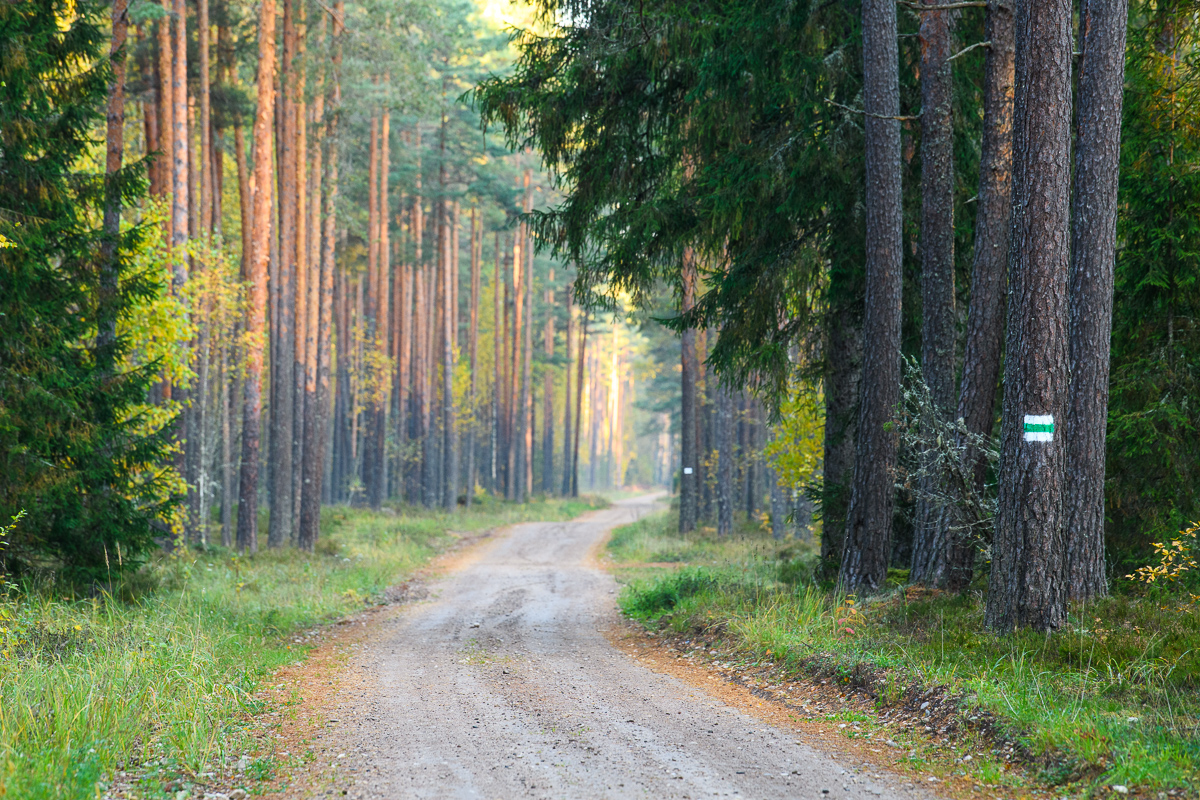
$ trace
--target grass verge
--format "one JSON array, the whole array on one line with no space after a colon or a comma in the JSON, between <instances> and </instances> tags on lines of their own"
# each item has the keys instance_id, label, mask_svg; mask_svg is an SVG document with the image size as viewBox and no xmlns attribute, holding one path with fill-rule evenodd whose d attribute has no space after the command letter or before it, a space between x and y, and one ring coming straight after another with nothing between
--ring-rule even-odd
<instances>
[{"instance_id":1,"label":"grass verge","mask_svg":"<svg viewBox=\"0 0 1200 800\"><path fill-rule=\"evenodd\" d=\"M424 510L396 509L379 513L333 506L322 510L322 535L314 556L290 550L263 552L247 559L220 549L159 556L109 594L82 599L65 599L50 586L11 588L0 604L0 796L29 800L101 797L115 775L146 798L190 796L189 786L235 770L246 785L271 778L269 767L238 756L249 748L248 724L265 706L253 696L260 682L281 665L296 661L305 648L288 642L290 632L342 616L379 600L383 591L417 569L456 538L447 531L471 532L523 521L565 519L604 504L602 500L545 500L524 505L484 502L454 516Z\"/></svg>"},{"instance_id":2,"label":"grass verge","mask_svg":"<svg viewBox=\"0 0 1200 800\"><path fill-rule=\"evenodd\" d=\"M1053 787L1056 795L1109 796L1126 792L1146 796L1196 796L1200 777L1200 607L1176 598L1117 596L1072 611L1068 629L1052 636L1023 632L1001 638L984 631L981 595L963 597L899 586L866 602L834 595L814 581L810 544L777 541L749 527L721 541L709 530L680 537L668 512L616 530L608 546L624 588L619 602L627 616L675 636L687 651L711 648L714 641L730 645L755 662L771 661L788 672L827 680L870 695L885 721L881 730L939 738L950 771L984 786Z\"/></svg>"}]
</instances>

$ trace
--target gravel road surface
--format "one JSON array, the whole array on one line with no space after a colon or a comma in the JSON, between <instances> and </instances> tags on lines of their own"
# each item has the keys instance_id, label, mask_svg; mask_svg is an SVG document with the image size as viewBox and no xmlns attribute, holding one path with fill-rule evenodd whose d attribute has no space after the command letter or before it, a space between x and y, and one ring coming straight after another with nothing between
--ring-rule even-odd
<instances>
[{"instance_id":1,"label":"gravel road surface","mask_svg":"<svg viewBox=\"0 0 1200 800\"><path fill-rule=\"evenodd\" d=\"M350 666L362 679L339 698L338 718L322 737L329 766L344 778L335 793L327 786L310 790L314 798L345 791L350 798L747 798L933 798L925 786L898 775L873 778L816 750L792 731L769 726L672 677L651 672L610 645L601 630L616 623L614 580L591 564L590 555L610 528L635 520L655 508L653 497L625 500L572 522L520 524L483 546L464 567L436 583L434 599L405 610L360 647Z\"/></svg>"}]
</instances>

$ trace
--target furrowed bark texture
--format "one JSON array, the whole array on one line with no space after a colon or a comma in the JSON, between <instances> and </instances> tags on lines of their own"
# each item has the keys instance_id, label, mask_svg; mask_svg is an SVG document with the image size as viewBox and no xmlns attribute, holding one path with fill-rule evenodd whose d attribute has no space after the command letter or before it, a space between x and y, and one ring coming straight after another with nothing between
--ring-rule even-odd
<instances>
[{"instance_id":1,"label":"furrowed bark texture","mask_svg":"<svg viewBox=\"0 0 1200 800\"><path fill-rule=\"evenodd\" d=\"M873 592L884 586L890 551L897 438L890 425L899 399L902 262L901 219L901 158L899 122L888 118L899 114L898 55L896 5L892 0L863 0L863 20L866 193L866 298L864 322L864 350L855 465L839 579L840 588L848 592Z\"/></svg>"},{"instance_id":2,"label":"furrowed bark texture","mask_svg":"<svg viewBox=\"0 0 1200 800\"><path fill-rule=\"evenodd\" d=\"M272 166L271 149L274 109L275 63L275 5L273 0L262 0L259 17L258 102L254 127L255 156L250 191L254 203L252 249L249 264L250 297L246 307L245 327L247 345L242 444L238 513L237 542L239 552L257 552L257 507L264 337L266 320L268 264L270 257L270 230L272 187Z\"/></svg>"},{"instance_id":3,"label":"furrowed bark texture","mask_svg":"<svg viewBox=\"0 0 1200 800\"><path fill-rule=\"evenodd\" d=\"M1082 56L1079 73L1073 209L1073 256L1070 279L1070 377L1068 416L1065 428L1068 466L1066 474L1067 585L1070 599L1086 600L1107 594L1104 555L1104 500L1105 452L1113 299L1122 99L1128 0L1085 0L1081 8Z\"/></svg>"},{"instance_id":4,"label":"furrowed bark texture","mask_svg":"<svg viewBox=\"0 0 1200 800\"><path fill-rule=\"evenodd\" d=\"M957 416L972 433L991 435L994 423L996 390L999 379L1004 328L1005 293L1011 229L1012 175L1012 126L1015 54L1013 0L993 0L987 8L986 37L991 43L985 61L983 131L970 300ZM977 542L967 536L944 533L949 539L945 584L954 591L965 591L973 576ZM987 462L976 454L974 475L977 488L982 489L986 476Z\"/></svg>"},{"instance_id":5,"label":"furrowed bark texture","mask_svg":"<svg viewBox=\"0 0 1200 800\"><path fill-rule=\"evenodd\" d=\"M923 10L921 17L921 185L922 335L921 358L922 376L940 413L948 415L955 402L955 347L957 339L955 305L954 254L954 203L953 90L950 58L954 51L954 23L957 12ZM912 582L940 584L944 575L948 542L940 522L941 510L926 500L924 492L918 496L911 567ZM925 0L926 10L945 4L944 0ZM923 482L937 481L937 477L929 476Z\"/></svg>"},{"instance_id":6,"label":"furrowed bark texture","mask_svg":"<svg viewBox=\"0 0 1200 800\"><path fill-rule=\"evenodd\" d=\"M825 425L823 448L823 460L825 503L825 517L821 542L821 561L831 571L840 563L843 551L846 513L853 478L858 412L861 390L863 343L862 321L853 309L832 309L827 324L827 365L824 377Z\"/></svg>"},{"instance_id":7,"label":"furrowed bark texture","mask_svg":"<svg viewBox=\"0 0 1200 800\"><path fill-rule=\"evenodd\" d=\"M1067 395L1067 295L1070 251L1069 224L1072 41L1070 0L1018 4L1016 16L1013 218L1001 447L999 502L985 623L998 632L1024 626L1045 631L1057 629L1065 620L1063 493L1066 444L1061 430ZM1050 441L1026 440L1026 421L1028 417L1051 415L1056 424Z\"/></svg>"}]
</instances>

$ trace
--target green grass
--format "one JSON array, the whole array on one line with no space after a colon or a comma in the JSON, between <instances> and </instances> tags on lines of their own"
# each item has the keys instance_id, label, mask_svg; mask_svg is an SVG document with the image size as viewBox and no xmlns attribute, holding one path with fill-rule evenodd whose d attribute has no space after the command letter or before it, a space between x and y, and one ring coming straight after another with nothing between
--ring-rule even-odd
<instances>
[{"instance_id":1,"label":"green grass","mask_svg":"<svg viewBox=\"0 0 1200 800\"><path fill-rule=\"evenodd\" d=\"M913 686L945 686L956 697L963 717L995 718L1000 735L1025 748L1031 780L1067 793L1086 794L1117 783L1146 792L1181 788L1191 796L1200 786L1200 607L1185 598L1117 596L1072 611L1068 628L1052 636L1023 632L1001 638L983 630L983 599L896 588L865 603L835 597L812 580L810 546L783 545L749 528L723 542L706 532L681 537L673 532L674 518L662 513L616 531L609 546L626 586L619 601L627 615L687 637L719 637L739 647L749 659L773 659L798 672L861 683L866 675L881 707L903 701ZM957 767L981 783L995 783L995 763L976 760ZM638 564L677 561L675 568L653 570Z\"/></svg>"},{"instance_id":2,"label":"green grass","mask_svg":"<svg viewBox=\"0 0 1200 800\"><path fill-rule=\"evenodd\" d=\"M50 586L12 588L0 605L0 798L94 798L118 770L137 776L139 796L171 797L204 774L226 772L233 761L251 755L243 774L253 781L270 778L271 764L254 760L248 722L264 708L253 696L260 682L281 665L302 659L306 640L289 634L362 608L454 540L446 531L470 532L526 520L568 519L603 502L550 500L517 507L489 500L451 518L442 513L399 508L379 513L336 507L323 509L318 553L310 556L291 550L263 552L249 559L221 549L159 556L109 595L66 600Z\"/></svg>"}]
</instances>

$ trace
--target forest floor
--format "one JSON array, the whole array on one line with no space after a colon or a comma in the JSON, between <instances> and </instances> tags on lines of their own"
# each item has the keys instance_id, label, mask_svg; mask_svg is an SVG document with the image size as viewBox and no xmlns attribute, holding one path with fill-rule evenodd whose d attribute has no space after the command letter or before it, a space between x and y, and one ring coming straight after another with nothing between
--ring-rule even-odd
<instances>
[{"instance_id":1,"label":"forest floor","mask_svg":"<svg viewBox=\"0 0 1200 800\"><path fill-rule=\"evenodd\" d=\"M294 697L279 692L277 674L307 664L307 654L359 627L350 621L375 617L407 599L404 582L437 556L515 522L566 519L607 504L601 499L541 500L522 505L485 500L451 517L439 511L399 507L376 512L339 506L323 508L318 552L311 555L285 548L246 558L219 547L156 555L140 569L82 596L65 596L63 587L26 582L0 593L0 796L25 800L90 798L232 798L263 793L285 766L264 740L273 736L272 719L294 711Z\"/></svg>"},{"instance_id":2,"label":"forest floor","mask_svg":"<svg viewBox=\"0 0 1200 800\"><path fill-rule=\"evenodd\" d=\"M630 498L571 522L520 524L441 559L435 569L404 589L416 603L351 618L303 665L277 672L276 688L289 710L278 714L264 741L273 746L279 769L274 795L283 798L394 798L427 797L533 798L874 797L927 798L969 795L923 772L891 769L890 755L840 736L836 723L804 723L782 705L764 700L748 685L727 679L714 669L679 670L653 644L653 637L628 626L615 607L617 584L602 567L603 546L612 529L662 508L653 498Z\"/></svg>"},{"instance_id":3,"label":"forest floor","mask_svg":"<svg viewBox=\"0 0 1200 800\"><path fill-rule=\"evenodd\" d=\"M831 595L814 581L812 543L775 540L751 524L722 539L708 528L680 537L673 514L661 513L616 530L607 547L608 567L623 585L619 603L633 625L640 653L671 669L715 675L794 715L800 725L836 726L834 733L902 771L933 776L957 793L1004 797L1196 797L1200 780L1200 609L1188 598L1116 596L1072 612L1069 629L1050 637L1025 633L999 638L983 631L981 591L963 598L901 585L868 602Z\"/></svg>"}]
</instances>

